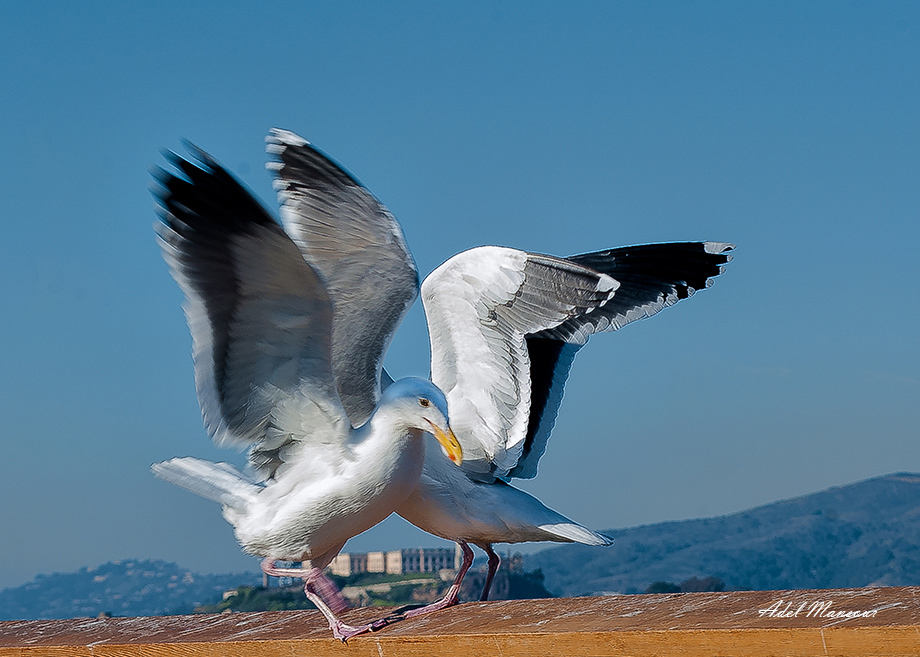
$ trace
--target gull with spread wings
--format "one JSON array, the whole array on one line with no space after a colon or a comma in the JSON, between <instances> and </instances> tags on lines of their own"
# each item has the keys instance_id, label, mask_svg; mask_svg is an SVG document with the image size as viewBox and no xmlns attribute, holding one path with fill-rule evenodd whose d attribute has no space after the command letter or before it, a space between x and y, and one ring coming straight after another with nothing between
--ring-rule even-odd
<instances>
[{"instance_id":1,"label":"gull with spread wings","mask_svg":"<svg viewBox=\"0 0 920 657\"><path fill-rule=\"evenodd\" d=\"M336 637L344 640L378 625L349 626L336 617L338 595L322 572L348 539L382 521L411 493L423 468L425 431L434 435L448 459L460 465L463 453L449 426L446 398L434 384L421 378L402 379L388 388L356 429L336 390L332 362L332 304L325 284L281 227L231 176L202 151L189 147L198 164L168 155L181 176L158 169L155 193L162 207L156 230L165 260L185 295L185 313L193 340L194 371L198 396L208 433L218 445L248 447L253 478L228 465L189 457L172 459L152 466L156 476L220 503L245 552L263 557L262 568L268 574L302 576L306 595L325 614ZM309 568L295 570L275 568L278 560L309 562Z\"/></svg>"}]
</instances>

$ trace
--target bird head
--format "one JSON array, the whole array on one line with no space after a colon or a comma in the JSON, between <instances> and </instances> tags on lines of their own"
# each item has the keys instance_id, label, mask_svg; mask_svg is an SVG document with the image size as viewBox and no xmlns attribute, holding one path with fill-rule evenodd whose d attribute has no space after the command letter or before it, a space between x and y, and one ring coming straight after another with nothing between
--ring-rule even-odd
<instances>
[{"instance_id":1,"label":"bird head","mask_svg":"<svg viewBox=\"0 0 920 657\"><path fill-rule=\"evenodd\" d=\"M432 434L439 443L445 455L458 466L463 462L462 447L450 427L446 397L440 389L428 380L414 377L402 378L390 386L384 391L381 401L398 407L409 426Z\"/></svg>"}]
</instances>

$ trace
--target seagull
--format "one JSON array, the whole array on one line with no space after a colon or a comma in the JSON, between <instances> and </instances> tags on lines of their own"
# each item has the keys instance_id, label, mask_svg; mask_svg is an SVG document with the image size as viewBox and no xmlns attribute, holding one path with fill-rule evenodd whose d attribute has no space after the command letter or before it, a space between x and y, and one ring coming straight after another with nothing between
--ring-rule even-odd
<instances>
[{"instance_id":1,"label":"seagull","mask_svg":"<svg viewBox=\"0 0 920 657\"><path fill-rule=\"evenodd\" d=\"M562 402L564 384L576 354L595 332L611 331L653 314L709 286L730 259L733 244L714 242L684 242L622 247L562 258L493 246L478 247L455 255L429 275L420 287L431 345L431 379L446 395L453 428L465 454L461 468L453 467L439 450L427 450L419 484L395 512L419 528L459 544L463 554L461 569L446 595L436 603L404 613L406 618L457 604L461 582L474 559L470 544L480 547L490 557L482 600L486 600L500 560L491 545L529 541L575 542L599 546L612 544L613 539L574 522L508 482L513 478L533 478ZM296 133L274 128L266 139L282 222L305 258L326 280L334 308L332 368L340 397L352 421L363 422L392 381L380 362L386 346L418 292L417 279L396 275L365 282L366 270L399 272L414 266L398 222L358 180ZM594 289L596 297L572 304L572 294Z\"/></svg>"},{"instance_id":2,"label":"seagull","mask_svg":"<svg viewBox=\"0 0 920 657\"><path fill-rule=\"evenodd\" d=\"M588 529L545 506L537 498L507 483L513 478L535 478L563 398L564 386L576 354L594 333L616 330L634 321L648 317L708 286L722 271L733 245L720 242L652 244L618 248L569 257L565 260L611 276L618 284L614 297L603 306L571 318L556 327L520 336L504 335L505 344L524 342L525 347L519 359L507 362L502 349L493 349L486 356L457 334L481 332L487 318L479 316L464 323L450 320L451 297L473 298L477 292L472 286L461 293L454 282L480 270L482 254L473 249L449 260L425 279L421 291L432 341L431 379L444 391L452 410L453 426L466 454L462 469L445 469L446 459L428 455L416 490L397 509L397 514L426 531L458 543L464 558L455 583L440 601L406 613L410 617L457 604L461 581L474 560L469 544L476 545L488 554L488 568L480 601L486 601L500 561L491 544L536 541L574 542L595 546L610 546L614 539ZM475 396L471 382L485 370L493 372L505 371L495 376L491 401ZM515 404L502 405L512 380L527 393ZM478 418L491 410L499 410L503 424L484 424ZM445 357L447 344L452 345L455 353Z\"/></svg>"},{"instance_id":3,"label":"seagull","mask_svg":"<svg viewBox=\"0 0 920 657\"><path fill-rule=\"evenodd\" d=\"M374 398L373 408L362 409L360 422L350 416L337 391L333 365L333 304L328 287L282 227L241 184L206 153L187 143L193 162L169 152L165 155L177 173L156 169L154 194L159 203L156 231L162 254L185 296L184 312L192 336L196 389L207 431L218 446L248 447L249 474L228 465L190 457L173 459L151 466L156 476L219 503L245 552L262 557L262 570L269 575L302 577L306 595L326 617L336 638L343 639L383 626L379 623L360 626L347 625L334 614L342 608L323 571L348 540L386 518L413 491L423 467L426 432L434 436L449 463L462 464L462 449L450 427L446 397L431 381L419 378L400 379ZM364 340L365 358L379 361L384 343ZM309 562L307 569L276 568L278 560ZM410 282L415 277L408 257L401 273ZM370 280L375 277L374 262L368 262L363 273ZM397 240L389 248L404 248Z\"/></svg>"}]
</instances>

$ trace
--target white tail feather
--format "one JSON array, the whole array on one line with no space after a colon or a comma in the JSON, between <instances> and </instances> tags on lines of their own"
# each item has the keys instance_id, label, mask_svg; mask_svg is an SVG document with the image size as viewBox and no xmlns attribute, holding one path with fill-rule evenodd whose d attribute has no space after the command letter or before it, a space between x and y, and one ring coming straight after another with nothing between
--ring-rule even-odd
<instances>
[{"instance_id":1,"label":"white tail feather","mask_svg":"<svg viewBox=\"0 0 920 657\"><path fill-rule=\"evenodd\" d=\"M189 457L171 459L151 466L151 470L156 477L223 505L244 511L261 488L246 477L238 470L228 463L217 463Z\"/></svg>"},{"instance_id":2,"label":"white tail feather","mask_svg":"<svg viewBox=\"0 0 920 657\"><path fill-rule=\"evenodd\" d=\"M539 529L569 541L595 546L608 546L614 544L614 539L599 533L595 532L575 523L557 523L549 524L539 525Z\"/></svg>"}]
</instances>

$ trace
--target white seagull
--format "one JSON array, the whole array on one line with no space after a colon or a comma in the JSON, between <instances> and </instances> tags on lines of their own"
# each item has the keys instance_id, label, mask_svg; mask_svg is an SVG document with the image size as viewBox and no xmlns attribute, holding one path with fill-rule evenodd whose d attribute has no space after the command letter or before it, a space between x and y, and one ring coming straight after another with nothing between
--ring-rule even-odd
<instances>
[{"instance_id":1,"label":"white seagull","mask_svg":"<svg viewBox=\"0 0 920 657\"><path fill-rule=\"evenodd\" d=\"M510 478L534 478L562 400L563 386L576 353L594 332L613 330L651 315L709 285L730 259L731 243L693 242L639 245L562 258L497 247L479 247L454 256L425 279L421 289L431 342L431 380L446 394L453 427L465 454L461 469L452 466L439 450L427 450L420 482L396 512L423 530L458 543L465 558L455 581L442 601L404 614L412 616L455 604L463 577L474 560L470 544L480 546L489 556L489 569L481 599L486 600L499 560L491 544L531 541L578 542L591 545L611 545L611 538L583 527L542 504L538 499L506 483ZM326 281L334 307L332 363L337 389L351 420L360 423L370 415L382 391L393 381L382 368L383 350L418 291L417 280L402 274L367 280L366 272L415 270L398 223L358 181L298 135L273 128L267 140L284 225L306 259ZM574 305L570 299L581 290L596 291L595 297Z\"/></svg>"},{"instance_id":2,"label":"white seagull","mask_svg":"<svg viewBox=\"0 0 920 657\"><path fill-rule=\"evenodd\" d=\"M270 575L303 577L306 596L326 615L335 636L341 640L383 625L376 624L354 627L340 621L326 601L336 598L322 572L348 539L385 519L413 491L423 466L426 432L433 434L444 450L445 459L460 465L463 453L449 426L446 397L433 383L413 377L394 382L356 421L343 406L336 388L333 366L333 306L327 286L282 228L236 180L205 153L188 144L195 163L167 154L178 175L160 169L153 172L159 184L153 191L161 206L157 233L164 257L185 296L184 312L192 335L196 390L208 432L217 445L250 447L249 462L255 476L249 477L228 464L180 457L152 466L156 476L220 503L245 552L263 557L262 570ZM372 327L361 334L363 357L378 362L386 345L367 336ZM309 569L276 569L276 560L309 562ZM411 267L403 267L401 285L412 288L416 277ZM388 248L405 249L403 242L395 238Z\"/></svg>"}]
</instances>

